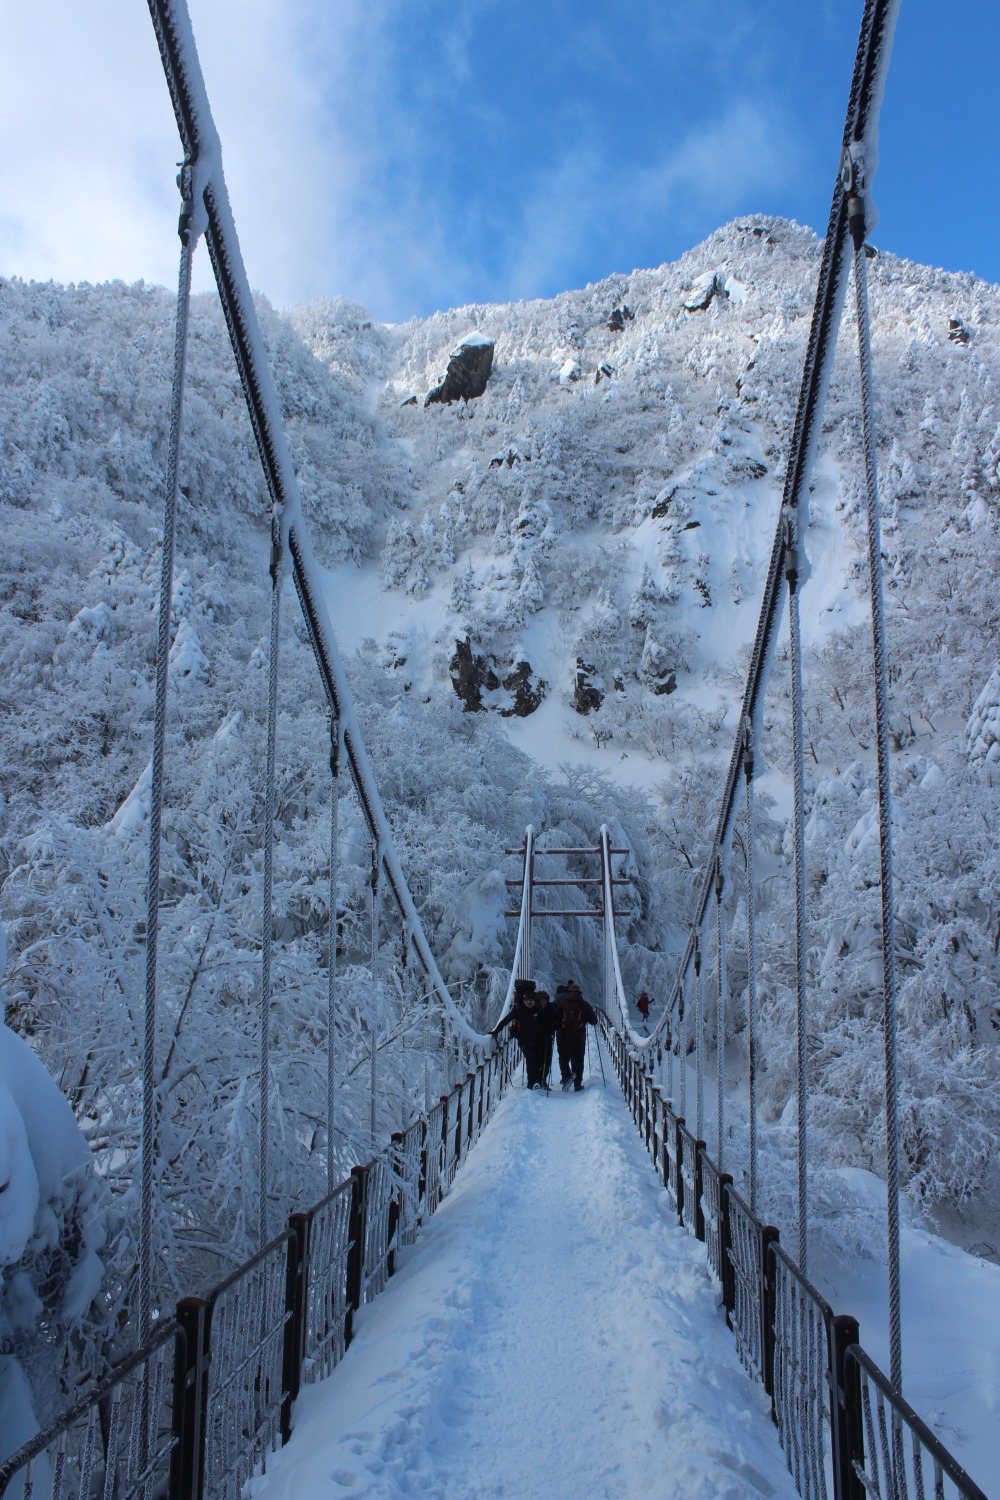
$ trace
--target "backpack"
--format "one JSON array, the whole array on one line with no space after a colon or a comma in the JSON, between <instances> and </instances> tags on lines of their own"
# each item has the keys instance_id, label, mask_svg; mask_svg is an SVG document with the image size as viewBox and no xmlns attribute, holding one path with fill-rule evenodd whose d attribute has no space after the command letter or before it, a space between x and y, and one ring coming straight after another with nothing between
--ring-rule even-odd
<instances>
[{"instance_id":1,"label":"backpack","mask_svg":"<svg viewBox=\"0 0 1000 1500\"><path fill-rule=\"evenodd\" d=\"M577 1036L584 1030L586 1023L586 1017L583 999L577 992L572 992L562 1006L561 1023L561 1028L564 1033L570 1036Z\"/></svg>"}]
</instances>

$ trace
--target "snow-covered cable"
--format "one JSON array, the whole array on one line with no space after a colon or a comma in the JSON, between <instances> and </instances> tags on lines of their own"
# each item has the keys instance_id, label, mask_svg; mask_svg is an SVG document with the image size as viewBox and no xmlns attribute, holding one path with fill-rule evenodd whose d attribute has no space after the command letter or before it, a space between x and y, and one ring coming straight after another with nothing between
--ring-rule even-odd
<instances>
[{"instance_id":1,"label":"snow-covered cable","mask_svg":"<svg viewBox=\"0 0 1000 1500\"><path fill-rule=\"evenodd\" d=\"M807 1274L808 1223L807 1216L807 1016L806 931L807 921L806 900L804 749L802 691L802 650L798 590L798 516L789 514L785 554L785 570L788 583L792 736L793 746L793 835L795 902L795 958L797 1065L797 1243L798 1263L803 1275Z\"/></svg>"},{"instance_id":2,"label":"snow-covered cable","mask_svg":"<svg viewBox=\"0 0 1000 1500\"><path fill-rule=\"evenodd\" d=\"M705 1025L704 984L702 968L702 942L700 932L696 941L694 959L696 982L696 1018L695 1022L696 1086L695 1139L700 1140L704 1139L704 1088L705 1054L704 1029Z\"/></svg>"},{"instance_id":3,"label":"snow-covered cable","mask_svg":"<svg viewBox=\"0 0 1000 1500\"><path fill-rule=\"evenodd\" d=\"M380 847L383 869L413 951L430 981L450 1031L481 1048L489 1038L473 1029L452 999L430 949L398 859L335 640L303 514L300 495L262 335L244 267L222 167L220 142L212 116L189 15L183 0L147 0L185 154L193 161L193 217L204 232L259 454L272 503L272 515L282 546L291 556L293 577L330 707L340 720L342 743L368 830Z\"/></svg>"},{"instance_id":4,"label":"snow-covered cable","mask_svg":"<svg viewBox=\"0 0 1000 1500\"><path fill-rule=\"evenodd\" d=\"M687 1023L685 997L685 988L687 980L686 974L681 975L678 1005L679 1035L679 1049L678 1056L680 1073L679 1078L679 1111L681 1118L686 1118L687 1062Z\"/></svg>"},{"instance_id":5,"label":"snow-covered cable","mask_svg":"<svg viewBox=\"0 0 1000 1500\"><path fill-rule=\"evenodd\" d=\"M749 1126L749 1196L751 1214L757 1214L757 1101L756 1078L757 1010L754 847L753 737L751 724L748 719L745 724L744 755L744 770L746 785L746 825L745 838L746 850L747 1004L748 1059Z\"/></svg>"},{"instance_id":6,"label":"snow-covered cable","mask_svg":"<svg viewBox=\"0 0 1000 1500\"><path fill-rule=\"evenodd\" d=\"M877 745L881 891L886 1140L886 1173L889 1285L890 1376L896 1389L902 1393L901 1310L899 1225L896 1015L891 777L887 661L885 627L866 259L864 244L865 223L863 210L850 218L855 245L854 268L856 285L862 417L866 486L867 533L870 580Z\"/></svg>"},{"instance_id":7,"label":"snow-covered cable","mask_svg":"<svg viewBox=\"0 0 1000 1500\"><path fill-rule=\"evenodd\" d=\"M784 601L782 582L786 513L801 511L804 528L810 474L834 358L849 269L846 197L838 168L831 205L783 489L782 504L769 561L758 624L745 685L739 723L720 806L713 847L724 848L737 794L742 757L743 723L749 719L759 736L761 714ZM864 141L867 151L877 139L879 110L900 0L866 0L860 32L841 146ZM713 875L711 863L703 871L687 941L673 989L653 1034L655 1039L679 1002L679 990L693 956L694 939L711 898ZM801 555L798 560L800 581L805 581L808 561Z\"/></svg>"},{"instance_id":8,"label":"snow-covered cable","mask_svg":"<svg viewBox=\"0 0 1000 1500\"><path fill-rule=\"evenodd\" d=\"M261 988L259 1014L259 1136L258 1159L258 1225L259 1249L268 1242L269 1120L270 1027L271 979L273 935L273 871L279 647L281 564L278 541L273 539L270 565L271 581L266 768L265 774L264 839L264 874L262 898L262 931Z\"/></svg>"},{"instance_id":9,"label":"snow-covered cable","mask_svg":"<svg viewBox=\"0 0 1000 1500\"><path fill-rule=\"evenodd\" d=\"M339 770L340 754L339 723L335 715L331 717L331 748L330 752L331 782L329 889L328 980L327 1009L327 1189L331 1194L337 1185L333 1144L335 1109L336 1018L336 996L338 921Z\"/></svg>"},{"instance_id":10,"label":"snow-covered cable","mask_svg":"<svg viewBox=\"0 0 1000 1500\"><path fill-rule=\"evenodd\" d=\"M717 946L717 1006L716 1010L717 1056L717 1165L720 1172L724 1170L723 1159L724 1123L725 1112L724 1079L725 1049L724 1044L726 1007L725 1003L726 973L725 936L723 914L723 880L721 857L717 871L716 890Z\"/></svg>"},{"instance_id":11,"label":"snow-covered cable","mask_svg":"<svg viewBox=\"0 0 1000 1500\"><path fill-rule=\"evenodd\" d=\"M370 964L371 986L371 1020L370 1039L371 1055L370 1078L370 1140L373 1153L378 1150L377 1121L377 1067L379 1011L380 901L381 883L380 876L381 870L377 846L372 848L371 899L371 951Z\"/></svg>"},{"instance_id":12,"label":"snow-covered cable","mask_svg":"<svg viewBox=\"0 0 1000 1500\"><path fill-rule=\"evenodd\" d=\"M139 1244L139 1347L149 1342L152 1319L152 1247L153 1161L155 1145L155 1049L159 912L160 853L167 698L181 426L188 337L192 263L196 238L190 226L190 168L186 164L179 177L184 201L179 226L181 245L175 329L173 378L168 447L168 468L165 498L157 642L155 707L151 776L147 897L141 1150Z\"/></svg>"}]
</instances>

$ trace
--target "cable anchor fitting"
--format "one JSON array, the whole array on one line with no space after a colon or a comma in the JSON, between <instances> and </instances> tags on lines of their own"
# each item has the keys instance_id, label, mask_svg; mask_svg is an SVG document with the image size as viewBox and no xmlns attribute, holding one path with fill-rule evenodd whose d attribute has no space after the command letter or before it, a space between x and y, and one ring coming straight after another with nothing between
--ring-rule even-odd
<instances>
[{"instance_id":1,"label":"cable anchor fitting","mask_svg":"<svg viewBox=\"0 0 1000 1500\"><path fill-rule=\"evenodd\" d=\"M701 956L700 939L696 936L694 951L694 964L696 976L699 976L701 971Z\"/></svg>"},{"instance_id":2,"label":"cable anchor fitting","mask_svg":"<svg viewBox=\"0 0 1000 1500\"><path fill-rule=\"evenodd\" d=\"M715 884L715 893L717 902L721 902L724 885L724 881L722 865L721 852L716 855Z\"/></svg>"},{"instance_id":3,"label":"cable anchor fitting","mask_svg":"<svg viewBox=\"0 0 1000 1500\"><path fill-rule=\"evenodd\" d=\"M863 142L854 141L844 147L841 155L840 172L841 185L847 198L848 229L856 251L860 250L864 243L866 228L866 204L865 200L866 174Z\"/></svg>"},{"instance_id":4,"label":"cable anchor fitting","mask_svg":"<svg viewBox=\"0 0 1000 1500\"><path fill-rule=\"evenodd\" d=\"M191 226L195 210L193 182L193 162L187 158L181 165L176 178L176 182L182 199L178 222L178 234L183 245L189 246L191 237Z\"/></svg>"},{"instance_id":5,"label":"cable anchor fitting","mask_svg":"<svg viewBox=\"0 0 1000 1500\"><path fill-rule=\"evenodd\" d=\"M797 587L798 571L798 550L796 540L794 519L790 510L786 509L782 519L782 537L784 553L784 570L790 593L794 593Z\"/></svg>"},{"instance_id":6,"label":"cable anchor fitting","mask_svg":"<svg viewBox=\"0 0 1000 1500\"><path fill-rule=\"evenodd\" d=\"M282 550L280 540L272 540L270 551L269 564L269 573L273 584L277 583L282 556Z\"/></svg>"},{"instance_id":7,"label":"cable anchor fitting","mask_svg":"<svg viewBox=\"0 0 1000 1500\"><path fill-rule=\"evenodd\" d=\"M754 755L752 721L749 715L744 718L743 731L743 767L745 776L748 782L752 780L754 769Z\"/></svg>"}]
</instances>

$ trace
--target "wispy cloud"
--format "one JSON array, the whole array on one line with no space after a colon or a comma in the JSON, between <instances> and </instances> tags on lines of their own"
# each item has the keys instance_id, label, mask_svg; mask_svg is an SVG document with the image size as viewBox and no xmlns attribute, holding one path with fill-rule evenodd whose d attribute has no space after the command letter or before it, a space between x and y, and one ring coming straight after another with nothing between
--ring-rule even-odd
<instances>
[{"instance_id":1,"label":"wispy cloud","mask_svg":"<svg viewBox=\"0 0 1000 1500\"><path fill-rule=\"evenodd\" d=\"M634 269L637 262L625 263L620 258L624 247L675 246L677 234L703 234L737 214L768 203L777 191L787 188L800 172L800 154L789 129L776 130L775 112L749 100L735 100L721 117L694 126L652 161L620 163L610 158L595 138L570 144L552 170L538 177L510 243L509 277L514 293L527 296L562 284L579 266L581 238L604 268L601 274Z\"/></svg>"}]
</instances>

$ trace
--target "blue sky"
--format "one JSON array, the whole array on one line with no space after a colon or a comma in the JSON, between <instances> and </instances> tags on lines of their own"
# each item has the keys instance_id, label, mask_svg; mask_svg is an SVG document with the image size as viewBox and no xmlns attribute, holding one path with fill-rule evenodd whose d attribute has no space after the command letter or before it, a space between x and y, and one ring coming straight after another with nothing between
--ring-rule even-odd
<instances>
[{"instance_id":1,"label":"blue sky","mask_svg":"<svg viewBox=\"0 0 1000 1500\"><path fill-rule=\"evenodd\" d=\"M397 320L459 303L551 294L614 273L671 260L730 218L756 212L785 214L822 232L827 218L862 5L858 0L713 0L712 5L670 0L468 0L460 7L433 0L191 0L191 12L223 146L227 176L250 279L279 306L338 293L362 302L379 318ZM69 0L36 0L7 19L0 71L0 273L40 278L176 280L176 136L145 6L138 0L103 0L98 8ZM917 260L1000 280L1000 121L994 72L1000 51L1000 8L983 0L903 0L882 119L876 244Z\"/></svg>"}]
</instances>

